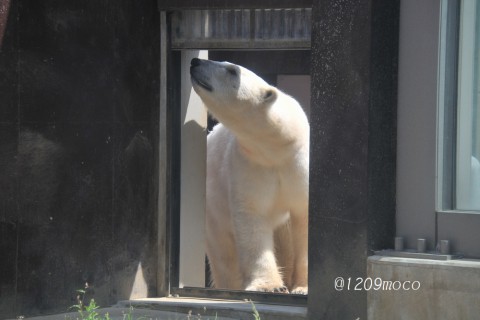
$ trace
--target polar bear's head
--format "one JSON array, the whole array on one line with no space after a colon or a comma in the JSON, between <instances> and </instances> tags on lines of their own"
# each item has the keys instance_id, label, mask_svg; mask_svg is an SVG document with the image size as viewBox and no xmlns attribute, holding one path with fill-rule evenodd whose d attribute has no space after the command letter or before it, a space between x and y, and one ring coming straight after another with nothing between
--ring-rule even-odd
<instances>
[{"instance_id":1,"label":"polar bear's head","mask_svg":"<svg viewBox=\"0 0 480 320\"><path fill-rule=\"evenodd\" d=\"M250 158L264 165L278 164L295 154L301 149L308 155L309 127L307 118L302 108L295 99L267 83L254 73L240 66L226 62L218 62L194 58L191 62L190 72L193 87L200 97L211 114L233 133L240 145L242 150L247 150Z\"/></svg>"},{"instance_id":2,"label":"polar bear's head","mask_svg":"<svg viewBox=\"0 0 480 320\"><path fill-rule=\"evenodd\" d=\"M254 110L258 115L258 111L266 110L276 101L279 93L277 89L268 84L254 73L243 67L227 62L219 62L194 58L191 62L190 72L193 88L201 98L209 110L215 117L221 121L228 120L229 117L235 117L240 114L244 115L249 114Z\"/></svg>"}]
</instances>

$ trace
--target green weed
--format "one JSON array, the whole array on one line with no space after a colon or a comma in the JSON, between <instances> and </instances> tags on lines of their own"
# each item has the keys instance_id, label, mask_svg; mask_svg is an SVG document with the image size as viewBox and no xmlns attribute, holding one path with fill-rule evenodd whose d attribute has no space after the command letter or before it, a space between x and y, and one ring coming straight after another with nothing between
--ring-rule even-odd
<instances>
[{"instance_id":1,"label":"green weed","mask_svg":"<svg viewBox=\"0 0 480 320\"><path fill-rule=\"evenodd\" d=\"M77 290L77 303L69 308L70 310L74 310L78 312L78 316L74 319L69 318L66 320L111 320L110 316L107 312L103 315L100 314L98 309L100 308L92 297L87 305L84 301L88 284L87 284L84 290ZM133 318L133 307L131 306L127 312L123 314L123 320L147 320L146 317ZM252 308L254 320L261 320L260 314L256 308L254 303L250 300ZM199 314L194 318L192 318L192 310L187 315L187 319L203 319ZM217 315L216 313L214 320L217 320ZM211 319L207 317L206 319Z\"/></svg>"},{"instance_id":2,"label":"green weed","mask_svg":"<svg viewBox=\"0 0 480 320\"><path fill-rule=\"evenodd\" d=\"M89 286L87 282L84 289L77 290L77 298L76 296L77 303L69 308L70 310L74 310L78 312L79 316L74 320L111 320L110 316L107 312L103 315L100 315L98 311L99 307L93 297L87 305L84 301ZM123 320L134 320L133 315L133 307L129 307L129 311L123 314ZM147 319L144 317L140 317L135 320L142 320Z\"/></svg>"},{"instance_id":3,"label":"green weed","mask_svg":"<svg viewBox=\"0 0 480 320\"><path fill-rule=\"evenodd\" d=\"M254 302L250 300L252 306L253 314L255 320L261 320L260 314L259 313L256 308L254 303L252 303Z\"/></svg>"}]
</instances>

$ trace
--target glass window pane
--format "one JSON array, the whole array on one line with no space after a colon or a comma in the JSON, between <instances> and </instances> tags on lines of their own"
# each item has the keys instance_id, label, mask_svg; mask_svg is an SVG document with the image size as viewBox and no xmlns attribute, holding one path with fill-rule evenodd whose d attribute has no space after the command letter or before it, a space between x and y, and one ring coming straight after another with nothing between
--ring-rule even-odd
<instances>
[{"instance_id":1,"label":"glass window pane","mask_svg":"<svg viewBox=\"0 0 480 320\"><path fill-rule=\"evenodd\" d=\"M480 210L480 122L478 105L480 92L480 4L475 0L466 0L461 3L460 19L458 65L457 129L456 150L455 209L460 210Z\"/></svg>"}]
</instances>

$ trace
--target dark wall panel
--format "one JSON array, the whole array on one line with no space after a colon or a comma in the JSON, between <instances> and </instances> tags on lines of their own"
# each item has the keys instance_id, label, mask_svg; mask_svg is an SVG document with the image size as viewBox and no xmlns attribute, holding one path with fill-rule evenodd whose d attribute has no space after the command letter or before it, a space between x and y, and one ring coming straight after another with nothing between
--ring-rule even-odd
<instances>
[{"instance_id":1,"label":"dark wall panel","mask_svg":"<svg viewBox=\"0 0 480 320\"><path fill-rule=\"evenodd\" d=\"M365 279L366 275L367 258L374 250L392 248L395 226L396 83L398 48L398 1L379 1L321 0L313 3L312 48L311 58L312 74L310 188L309 271L309 319L365 319L367 315L367 291L352 289L358 278ZM343 277L345 287L337 290L335 286L337 277ZM353 286L348 289L348 278Z\"/></svg>"},{"instance_id":2,"label":"dark wall panel","mask_svg":"<svg viewBox=\"0 0 480 320\"><path fill-rule=\"evenodd\" d=\"M150 296L155 294L156 264L156 223L158 129L159 73L159 15L156 1L54 1L12 0L8 23L0 55L0 215L0 317L63 311L75 302L76 291L88 283L91 289L88 294L104 306L129 297L137 270L141 265Z\"/></svg>"}]
</instances>

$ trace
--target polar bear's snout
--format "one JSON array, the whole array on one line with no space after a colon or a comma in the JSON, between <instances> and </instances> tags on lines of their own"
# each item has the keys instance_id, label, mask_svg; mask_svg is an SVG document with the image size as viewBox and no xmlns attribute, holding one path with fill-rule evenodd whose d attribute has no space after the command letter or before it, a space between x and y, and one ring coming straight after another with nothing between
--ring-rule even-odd
<instances>
[{"instance_id":1,"label":"polar bear's snout","mask_svg":"<svg viewBox=\"0 0 480 320\"><path fill-rule=\"evenodd\" d=\"M243 72L240 66L227 62L222 62L193 58L191 61L190 71L192 83L194 88L197 93L201 93L196 89L202 89L208 93L215 91L217 95L228 94L235 94L232 96L235 96L239 89L240 85L240 78ZM235 89L229 93L229 90L226 86ZM220 91L224 93L219 94Z\"/></svg>"},{"instance_id":2,"label":"polar bear's snout","mask_svg":"<svg viewBox=\"0 0 480 320\"><path fill-rule=\"evenodd\" d=\"M198 58L193 58L191 61L191 67L194 67L200 65L202 60Z\"/></svg>"},{"instance_id":3,"label":"polar bear's snout","mask_svg":"<svg viewBox=\"0 0 480 320\"><path fill-rule=\"evenodd\" d=\"M210 92L214 91L212 86L208 71L208 66L206 69L205 66L209 61L196 58L191 59L190 73L193 86L198 86Z\"/></svg>"}]
</instances>

